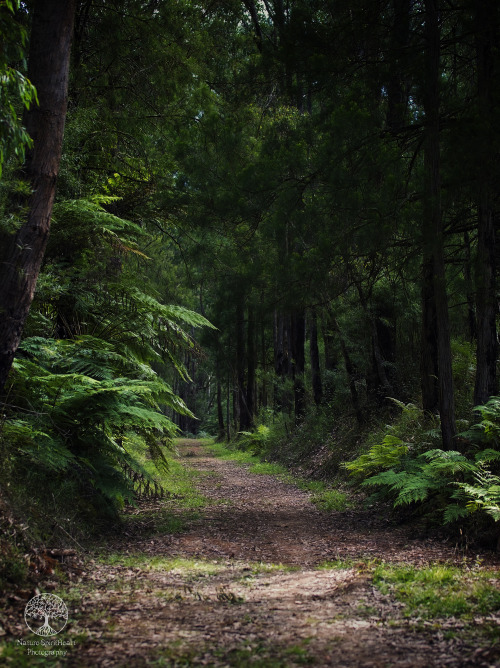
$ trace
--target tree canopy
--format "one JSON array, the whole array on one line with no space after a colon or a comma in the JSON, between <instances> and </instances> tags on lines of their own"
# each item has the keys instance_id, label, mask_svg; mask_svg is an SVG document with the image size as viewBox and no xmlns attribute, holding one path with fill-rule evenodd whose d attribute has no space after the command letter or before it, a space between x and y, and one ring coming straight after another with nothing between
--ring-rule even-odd
<instances>
[{"instance_id":1,"label":"tree canopy","mask_svg":"<svg viewBox=\"0 0 500 668\"><path fill-rule=\"evenodd\" d=\"M318 421L330 431L347 419L360 434L382 413L390 423L402 406L418 406L440 452L468 457L468 440L461 435L481 415L473 410L497 395L497 257L499 116L499 10L496 2L383 0L346 2L255 0L206 3L78 0L59 11L49 3L0 3L0 35L17 35L4 41L0 54L1 280L0 346L5 419L0 435L5 461L70 474L82 489L90 484L114 504L132 496L133 486L122 471L134 465L133 451L139 441L161 465L163 444L178 431L233 438L260 425L280 424L286 441ZM403 454L398 440L383 467ZM48 114L60 119L59 127L42 125ZM51 154L51 169L38 157Z\"/></svg>"}]
</instances>

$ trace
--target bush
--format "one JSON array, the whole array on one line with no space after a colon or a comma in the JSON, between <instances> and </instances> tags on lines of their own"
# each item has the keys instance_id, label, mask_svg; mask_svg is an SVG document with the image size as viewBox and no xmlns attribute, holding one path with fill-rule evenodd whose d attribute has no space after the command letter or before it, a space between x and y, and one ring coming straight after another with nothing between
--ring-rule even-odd
<instances>
[{"instance_id":1,"label":"bush","mask_svg":"<svg viewBox=\"0 0 500 668\"><path fill-rule=\"evenodd\" d=\"M439 509L443 514L443 521L447 523L467 517L470 513L479 511L496 521L500 521L500 477L488 467L497 466L500 461L500 451L492 447L481 449L486 445L497 447L500 435L500 397L492 397L485 405L476 408L482 419L461 436L462 442L467 444L467 452L447 451L438 448L424 449L429 441L438 437L437 428L425 429L426 415L413 405L398 404L403 408L402 418L393 425L381 441L374 444L367 452L345 465L349 471L360 479L363 486L377 489L376 497L392 500L394 507L415 504L419 506L432 500L432 511ZM404 440L404 431L412 433L411 440Z\"/></svg>"}]
</instances>

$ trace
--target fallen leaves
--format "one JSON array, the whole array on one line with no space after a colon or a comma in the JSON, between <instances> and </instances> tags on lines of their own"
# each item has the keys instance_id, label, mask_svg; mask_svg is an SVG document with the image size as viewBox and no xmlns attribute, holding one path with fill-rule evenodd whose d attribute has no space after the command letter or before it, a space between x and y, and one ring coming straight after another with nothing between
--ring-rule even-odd
<instances>
[{"instance_id":1,"label":"fallen leaves","mask_svg":"<svg viewBox=\"0 0 500 668\"><path fill-rule=\"evenodd\" d=\"M89 560L83 566L75 554L58 554L53 549L37 556L51 567L51 558L77 573L78 587L68 585L72 637L87 637L65 663L77 666L145 666L157 661L160 665L261 666L293 667L307 663L320 666L420 668L500 665L500 652L483 636L473 636L463 621L451 619L432 622L404 617L404 605L373 586L371 576L373 565L382 559L423 564L433 561L462 561L462 556L446 543L427 540L411 540L405 528L393 526L373 511L348 510L339 514L318 511L309 501L309 494L267 475L253 475L244 467L212 457L194 441L185 444L187 465L208 474L198 478L201 493L212 501L183 534L151 534L155 513L176 512L175 500L145 502L138 508L127 511L137 520L120 539L109 539L106 548L122 556L117 561ZM471 625L478 631L500 621L493 615L476 618ZM3 628L7 635L24 632L14 625ZM149 519L141 525L141 512ZM18 593L20 607L25 599Z\"/></svg>"}]
</instances>

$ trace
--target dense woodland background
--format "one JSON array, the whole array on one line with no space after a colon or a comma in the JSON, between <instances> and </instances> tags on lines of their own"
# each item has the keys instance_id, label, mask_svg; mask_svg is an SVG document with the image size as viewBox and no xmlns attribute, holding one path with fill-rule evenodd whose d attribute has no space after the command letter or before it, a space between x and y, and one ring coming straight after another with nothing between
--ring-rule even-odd
<instances>
[{"instance_id":1,"label":"dense woodland background","mask_svg":"<svg viewBox=\"0 0 500 668\"><path fill-rule=\"evenodd\" d=\"M495 0L341 0L87 1L53 2L0 2L0 212L0 377L3 387L0 433L1 491L14 505L25 506L28 490L31 515L60 512L71 498L72 514L56 521L69 534L86 519L97 525L134 497L134 484L155 479L143 463L145 454L162 467L165 448L176 433L211 435L306 468L315 463L315 475L350 477L398 504L424 511L436 522L497 535L494 522L500 519L500 400L497 396L497 251L500 103L499 7Z\"/></svg>"}]
</instances>

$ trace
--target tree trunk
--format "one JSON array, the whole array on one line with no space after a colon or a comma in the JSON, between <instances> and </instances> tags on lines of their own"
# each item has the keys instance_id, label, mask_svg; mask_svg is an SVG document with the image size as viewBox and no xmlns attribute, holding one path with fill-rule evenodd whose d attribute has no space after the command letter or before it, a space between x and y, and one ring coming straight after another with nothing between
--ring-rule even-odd
<instances>
[{"instance_id":1,"label":"tree trunk","mask_svg":"<svg viewBox=\"0 0 500 668\"><path fill-rule=\"evenodd\" d=\"M243 295L239 296L236 308L236 358L238 406L239 426L239 430L245 431L250 428L251 424L250 414L248 410L245 386L245 363L247 357L245 347L245 328L244 305Z\"/></svg>"},{"instance_id":2,"label":"tree trunk","mask_svg":"<svg viewBox=\"0 0 500 668\"><path fill-rule=\"evenodd\" d=\"M292 338L292 371L294 394L294 404L295 420L296 424L300 424L304 417L305 413L305 392L304 381L305 359L305 320L304 311L302 310L295 313L292 317L292 326L291 330Z\"/></svg>"},{"instance_id":3,"label":"tree trunk","mask_svg":"<svg viewBox=\"0 0 500 668\"><path fill-rule=\"evenodd\" d=\"M25 115L25 125L34 142L25 164L25 174L31 185L31 195L27 220L12 238L2 254L0 283L0 393L4 387L17 350L32 301L49 234L51 217L60 163L67 104L67 95L71 44L75 14L76 0L36 0L34 10L30 43L28 77L37 89L39 105L34 105Z\"/></svg>"},{"instance_id":4,"label":"tree trunk","mask_svg":"<svg viewBox=\"0 0 500 668\"><path fill-rule=\"evenodd\" d=\"M498 66L493 55L498 46L498 9L496 0L484 0L476 4L476 43L478 78L478 94L480 119L478 126L485 129L479 145L482 149L482 171L479 175L477 264L476 273L477 335L477 350L476 354L477 366L474 399L475 405L484 404L490 396L496 394L498 390L496 367L498 352L496 325L498 306L496 294L495 227L494 189L490 175L494 173L495 151L494 133L498 130L493 127L494 91L498 83L495 78L498 74Z\"/></svg>"},{"instance_id":5,"label":"tree trunk","mask_svg":"<svg viewBox=\"0 0 500 668\"><path fill-rule=\"evenodd\" d=\"M362 307L369 322L371 336L373 359L376 373L377 385L375 394L383 400L394 395L394 391L385 371L384 360L380 346L379 341L376 319L372 309L367 300L360 282L356 282L356 286Z\"/></svg>"},{"instance_id":6,"label":"tree trunk","mask_svg":"<svg viewBox=\"0 0 500 668\"><path fill-rule=\"evenodd\" d=\"M275 410L281 410L289 412L291 408L291 402L285 387L285 382L289 375L291 370L290 359L290 318L286 317L282 314L275 311L274 316L273 332L274 346L274 361L276 380L274 395L274 404Z\"/></svg>"},{"instance_id":7,"label":"tree trunk","mask_svg":"<svg viewBox=\"0 0 500 668\"><path fill-rule=\"evenodd\" d=\"M468 232L464 232L464 249L465 253L464 270L464 275L466 290L467 312L467 325L469 336L469 341L472 342L477 339L476 315L475 310L474 288L472 278L472 273L471 268L472 264L471 257L471 246Z\"/></svg>"},{"instance_id":8,"label":"tree trunk","mask_svg":"<svg viewBox=\"0 0 500 668\"><path fill-rule=\"evenodd\" d=\"M254 423L255 405L255 388L256 366L255 324L255 319L253 307L249 305L248 312L247 341L247 374L246 397L246 406L248 422L248 427L252 428Z\"/></svg>"},{"instance_id":9,"label":"tree trunk","mask_svg":"<svg viewBox=\"0 0 500 668\"><path fill-rule=\"evenodd\" d=\"M420 366L422 405L423 410L431 413L438 414L439 410L438 367L437 332L437 322L433 281L433 258L424 250L424 255L422 271L422 287L421 291L422 305L422 329Z\"/></svg>"},{"instance_id":10,"label":"tree trunk","mask_svg":"<svg viewBox=\"0 0 500 668\"><path fill-rule=\"evenodd\" d=\"M333 317L331 322L334 329L338 335L345 366L349 381L349 388L352 402L358 424L362 426L364 420L355 381L356 371L340 329L336 320Z\"/></svg>"},{"instance_id":11,"label":"tree trunk","mask_svg":"<svg viewBox=\"0 0 500 668\"><path fill-rule=\"evenodd\" d=\"M217 361L216 372L216 392L217 410L218 428L218 432L217 441L220 442L224 441L225 433L224 416L222 400L222 385L220 371L220 365Z\"/></svg>"},{"instance_id":12,"label":"tree trunk","mask_svg":"<svg viewBox=\"0 0 500 668\"><path fill-rule=\"evenodd\" d=\"M316 405L321 404L323 393L320 364L320 358L318 344L318 337L317 316L314 308L311 312L310 337L310 354L312 379L312 386L314 401Z\"/></svg>"},{"instance_id":13,"label":"tree trunk","mask_svg":"<svg viewBox=\"0 0 500 668\"><path fill-rule=\"evenodd\" d=\"M439 407L441 422L441 430L444 449L453 449L453 439L456 433L452 365L444 256L444 246L441 204L440 155L439 84L440 78L440 51L439 0L425 0L425 37L426 41L425 60L426 65L424 99L425 127L424 160L424 213L423 227L424 263L428 262L433 271L433 286L436 318L438 365Z\"/></svg>"}]
</instances>

